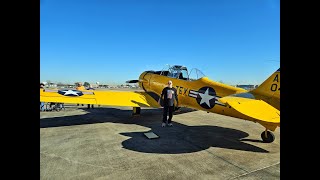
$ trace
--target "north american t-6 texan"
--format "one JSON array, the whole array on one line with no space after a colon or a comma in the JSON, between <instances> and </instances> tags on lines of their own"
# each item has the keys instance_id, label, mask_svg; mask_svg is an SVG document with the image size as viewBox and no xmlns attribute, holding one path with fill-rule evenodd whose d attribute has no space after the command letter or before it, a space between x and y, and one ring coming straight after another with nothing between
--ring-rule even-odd
<instances>
[{"instance_id":1,"label":"north american t-6 texan","mask_svg":"<svg viewBox=\"0 0 320 180\"><path fill-rule=\"evenodd\" d=\"M274 134L270 131L275 131L277 127L280 127L280 68L276 71L260 85L256 88L252 90L248 90L232 86L211 80L197 69L192 69L189 74L185 66L174 65L160 71L145 71L140 75L138 80L130 80L126 83L139 83L139 86L145 91L102 91L93 90L89 91L67 90L60 90L40 89L40 102L47 102L85 104L93 104L109 106L122 106L133 107L133 115L140 114L141 107L146 107L161 108L161 104L158 103L163 88L167 86L168 81L171 80L174 86L177 90L179 104L175 103L176 107L185 107L220 114L254 122L261 124L266 129L260 134L263 142L271 143L275 139ZM195 75L192 79L190 75L193 73Z\"/></svg>"}]
</instances>

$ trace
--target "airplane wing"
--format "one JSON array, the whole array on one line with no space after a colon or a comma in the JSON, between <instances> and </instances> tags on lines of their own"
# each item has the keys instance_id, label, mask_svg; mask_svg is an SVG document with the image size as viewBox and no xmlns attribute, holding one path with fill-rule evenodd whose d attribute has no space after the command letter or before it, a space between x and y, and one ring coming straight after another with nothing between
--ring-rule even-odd
<instances>
[{"instance_id":1,"label":"airplane wing","mask_svg":"<svg viewBox=\"0 0 320 180\"><path fill-rule=\"evenodd\" d=\"M228 96L226 97L220 98L219 101L228 105L235 109L237 111L245 115L263 122L268 123L276 124L280 124L280 111L275 108L267 103L261 100L252 99L241 97Z\"/></svg>"},{"instance_id":2,"label":"airplane wing","mask_svg":"<svg viewBox=\"0 0 320 180\"><path fill-rule=\"evenodd\" d=\"M154 98L145 92L137 92L115 91L89 91L67 90L60 90L40 89L40 102L58 102L63 103L86 104L94 104L110 106L117 106L140 107L151 107L160 108L160 106Z\"/></svg>"}]
</instances>

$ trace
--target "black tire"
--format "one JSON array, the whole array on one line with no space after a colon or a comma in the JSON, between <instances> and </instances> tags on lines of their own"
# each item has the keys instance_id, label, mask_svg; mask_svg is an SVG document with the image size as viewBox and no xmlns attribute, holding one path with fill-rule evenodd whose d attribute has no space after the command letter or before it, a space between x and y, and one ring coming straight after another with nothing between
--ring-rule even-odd
<instances>
[{"instance_id":1,"label":"black tire","mask_svg":"<svg viewBox=\"0 0 320 180\"><path fill-rule=\"evenodd\" d=\"M261 139L262 137L263 142L268 143L270 143L274 141L275 139L275 137L273 133L269 131L267 131L267 137L265 137L265 132L264 130L261 134Z\"/></svg>"}]
</instances>

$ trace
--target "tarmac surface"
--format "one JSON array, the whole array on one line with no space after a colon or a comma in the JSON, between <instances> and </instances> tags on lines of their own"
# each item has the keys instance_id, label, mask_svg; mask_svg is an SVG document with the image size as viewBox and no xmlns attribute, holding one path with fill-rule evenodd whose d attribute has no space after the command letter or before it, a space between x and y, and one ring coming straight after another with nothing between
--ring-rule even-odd
<instances>
[{"instance_id":1,"label":"tarmac surface","mask_svg":"<svg viewBox=\"0 0 320 180\"><path fill-rule=\"evenodd\" d=\"M274 133L276 140L272 143L263 143L259 134L265 129L260 124L221 115L183 108L173 115L173 127L161 127L162 109L142 108L140 116L131 116L132 108L126 107L97 107L93 109L87 109L86 106L66 105L66 109L59 112L40 112L40 179L47 179L280 179L280 127ZM153 132L160 137L156 139L149 139L143 134L146 132Z\"/></svg>"}]
</instances>

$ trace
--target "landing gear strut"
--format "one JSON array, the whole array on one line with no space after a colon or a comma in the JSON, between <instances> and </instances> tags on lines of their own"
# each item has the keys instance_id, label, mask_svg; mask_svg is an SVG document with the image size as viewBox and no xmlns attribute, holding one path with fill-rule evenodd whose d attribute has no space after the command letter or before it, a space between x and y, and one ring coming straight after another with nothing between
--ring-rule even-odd
<instances>
[{"instance_id":1,"label":"landing gear strut","mask_svg":"<svg viewBox=\"0 0 320 180\"><path fill-rule=\"evenodd\" d=\"M265 142L266 143L270 143L274 141L275 139L275 138L274 134L266 129L265 131L261 133L261 137L264 143Z\"/></svg>"},{"instance_id":2,"label":"landing gear strut","mask_svg":"<svg viewBox=\"0 0 320 180\"><path fill-rule=\"evenodd\" d=\"M141 107L133 107L133 111L132 116L139 116L140 115Z\"/></svg>"}]
</instances>

